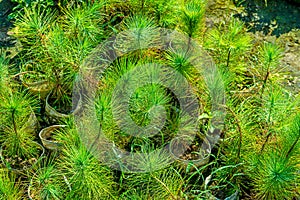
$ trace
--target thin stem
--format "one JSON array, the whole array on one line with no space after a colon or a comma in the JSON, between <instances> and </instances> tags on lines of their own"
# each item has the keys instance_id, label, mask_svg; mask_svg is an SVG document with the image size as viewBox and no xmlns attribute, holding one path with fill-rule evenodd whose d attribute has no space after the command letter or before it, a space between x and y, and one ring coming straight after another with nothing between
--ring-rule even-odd
<instances>
[{"instance_id":1,"label":"thin stem","mask_svg":"<svg viewBox=\"0 0 300 200\"><path fill-rule=\"evenodd\" d=\"M13 147L14 145L14 149L18 151L17 149L18 145L15 143L19 141L19 135L17 130L17 126L15 120L15 110L17 109L13 108L12 113L12 117L13 127L16 137L16 142L14 142Z\"/></svg>"},{"instance_id":2,"label":"thin stem","mask_svg":"<svg viewBox=\"0 0 300 200\"><path fill-rule=\"evenodd\" d=\"M156 13L158 24L160 24L161 18L161 11L160 13L159 8L156 8L157 11L158 9L157 15Z\"/></svg>"},{"instance_id":3,"label":"thin stem","mask_svg":"<svg viewBox=\"0 0 300 200\"><path fill-rule=\"evenodd\" d=\"M14 131L17 137L18 137L18 133L16 124L15 119L15 108L13 108L12 113L12 119Z\"/></svg>"},{"instance_id":4,"label":"thin stem","mask_svg":"<svg viewBox=\"0 0 300 200\"><path fill-rule=\"evenodd\" d=\"M228 69L230 60L231 52L231 47L230 49L229 47L227 57L226 66Z\"/></svg>"},{"instance_id":5,"label":"thin stem","mask_svg":"<svg viewBox=\"0 0 300 200\"><path fill-rule=\"evenodd\" d=\"M286 155L286 157L287 159L295 147L298 142L300 138L300 131L298 135L298 136L294 142L293 143Z\"/></svg>"},{"instance_id":6,"label":"thin stem","mask_svg":"<svg viewBox=\"0 0 300 200\"><path fill-rule=\"evenodd\" d=\"M144 8L145 0L142 0L141 3L141 10L143 13Z\"/></svg>"},{"instance_id":7,"label":"thin stem","mask_svg":"<svg viewBox=\"0 0 300 200\"><path fill-rule=\"evenodd\" d=\"M264 92L266 85L267 82L269 77L270 71L269 72L270 66L270 62L268 63L267 72L264 79L261 93L260 97L261 99Z\"/></svg>"},{"instance_id":8,"label":"thin stem","mask_svg":"<svg viewBox=\"0 0 300 200\"><path fill-rule=\"evenodd\" d=\"M270 123L271 119L272 109L274 105L273 101L273 99L269 109L267 124L267 130L264 132L267 132L268 131L270 126L271 126L271 121ZM269 132L267 135L266 139L263 144L260 152L262 152L264 149L266 144L269 140L269 139L272 134L272 132Z\"/></svg>"},{"instance_id":9,"label":"thin stem","mask_svg":"<svg viewBox=\"0 0 300 200\"><path fill-rule=\"evenodd\" d=\"M188 44L186 54L187 54L190 49L191 41L191 36L189 36L188 40Z\"/></svg>"},{"instance_id":10,"label":"thin stem","mask_svg":"<svg viewBox=\"0 0 300 200\"><path fill-rule=\"evenodd\" d=\"M185 51L184 58L186 59L188 55L189 50L190 52L191 40L193 38L189 37L188 40L186 52Z\"/></svg>"},{"instance_id":11,"label":"thin stem","mask_svg":"<svg viewBox=\"0 0 300 200\"><path fill-rule=\"evenodd\" d=\"M269 140L269 139L272 134L272 132L269 132L267 135L265 140L261 148L260 153L262 153L263 149L264 151L265 146ZM264 131L266 132L269 130Z\"/></svg>"},{"instance_id":12,"label":"thin stem","mask_svg":"<svg viewBox=\"0 0 300 200\"><path fill-rule=\"evenodd\" d=\"M88 152L92 152L93 151L91 150L96 151L94 150L93 149L97 142L98 144L100 136L100 135L102 131L102 123L104 122L100 121L98 134L97 135L93 142L91 146L89 147ZM103 121L103 113L101 113L101 118Z\"/></svg>"}]
</instances>

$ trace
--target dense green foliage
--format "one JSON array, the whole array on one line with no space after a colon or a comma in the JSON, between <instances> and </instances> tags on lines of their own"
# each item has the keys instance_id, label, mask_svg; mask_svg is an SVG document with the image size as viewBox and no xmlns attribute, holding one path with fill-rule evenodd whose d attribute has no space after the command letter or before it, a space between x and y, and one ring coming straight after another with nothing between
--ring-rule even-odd
<instances>
[{"instance_id":1,"label":"dense green foliage","mask_svg":"<svg viewBox=\"0 0 300 200\"><path fill-rule=\"evenodd\" d=\"M0 198L9 200L26 198L37 199L213 199L296 199L300 197L300 135L299 94L287 88L283 75L286 71L280 62L283 55L283 49L279 44L268 42L254 43L244 24L233 17L210 28L206 27L205 19L207 2L203 0L172 1L156 0L132 0L36 1L17 1L12 32L17 41L17 54L12 57L3 50L0 56L0 131L1 156L0 181ZM89 105L94 107L104 135L115 145L132 153L140 153L138 159L120 164L120 171L97 159L91 147L84 145L77 129L72 111L72 98L74 83L78 78L80 68L97 45L119 32L119 37L128 39L115 45L122 56L113 61L97 82L96 101ZM174 92L162 85L151 83L138 88L131 94L128 104L128 116L138 126L159 130L157 135L149 137L143 136L139 137L140 132L130 134L120 127L121 119L114 116L117 112L121 117L123 110L113 101L114 89L120 80L135 84L139 83L141 77L130 77L130 73L160 76L159 72L150 67L141 72L138 67L150 63L158 63L169 66L184 76L194 92L199 105L200 115L197 119L196 137L188 145L189 152L172 163L168 152L154 150L170 145L181 147L189 137L177 143L173 140L180 128L180 123L190 124L191 118L180 119L183 115L180 109L179 101ZM197 41L214 60L225 87L226 103L221 108L227 111L219 142L213 146L204 138L216 129L211 126L213 118L210 91L213 86L205 84L205 77L193 68L191 52L193 48L193 41ZM185 48L179 49L171 48L165 49L145 48L159 40L162 33L158 31L157 27L173 29L186 35ZM64 124L68 126L53 132L53 136L48 138L63 144L58 151L46 150L45 156L40 157L42 151L39 145L38 130L54 124ZM155 120L157 114L165 113L165 123L161 126ZM204 141L208 144L205 160L202 156L201 146ZM46 102L61 115L55 115L45 108ZM139 47L132 52L121 54L130 47ZM127 173L130 165L134 170L140 173ZM186 132L193 130L192 126L187 126ZM203 161L198 166L194 159ZM121 154L116 153L115 157L122 158ZM24 171L15 171L15 167ZM146 157L141 153L148 153Z\"/></svg>"}]
</instances>

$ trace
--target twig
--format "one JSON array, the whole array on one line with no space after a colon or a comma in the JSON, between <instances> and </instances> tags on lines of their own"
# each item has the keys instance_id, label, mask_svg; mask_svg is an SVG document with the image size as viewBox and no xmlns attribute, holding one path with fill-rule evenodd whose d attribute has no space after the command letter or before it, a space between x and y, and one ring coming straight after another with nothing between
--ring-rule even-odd
<instances>
[{"instance_id":1,"label":"twig","mask_svg":"<svg viewBox=\"0 0 300 200\"><path fill-rule=\"evenodd\" d=\"M288 158L290 154L293 150L298 142L300 138L300 131L297 138L293 143L286 155L286 158Z\"/></svg>"}]
</instances>

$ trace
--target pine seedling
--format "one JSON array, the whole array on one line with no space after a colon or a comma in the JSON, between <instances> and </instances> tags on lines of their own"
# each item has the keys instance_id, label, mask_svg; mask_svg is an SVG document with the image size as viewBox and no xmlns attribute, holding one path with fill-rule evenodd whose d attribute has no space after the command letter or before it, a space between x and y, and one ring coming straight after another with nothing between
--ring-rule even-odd
<instances>
[{"instance_id":1,"label":"pine seedling","mask_svg":"<svg viewBox=\"0 0 300 200\"><path fill-rule=\"evenodd\" d=\"M5 154L8 156L14 156L16 155L25 158L32 158L37 152L37 145L33 142L34 136L33 132L35 127L31 127L32 125L30 120L36 120L32 118L33 114L33 111L36 107L37 103L35 99L34 99L24 92L11 92L1 97L0 108L1 116L0 118L2 126L1 125L2 132L0 135L0 140L5 147Z\"/></svg>"},{"instance_id":2,"label":"pine seedling","mask_svg":"<svg viewBox=\"0 0 300 200\"><path fill-rule=\"evenodd\" d=\"M179 175L173 167L170 167L157 171L127 175L124 181L124 187L127 191L125 197L129 198L137 194L142 196L146 199L176 199L181 197L181 190L184 182L181 178L180 173Z\"/></svg>"},{"instance_id":3,"label":"pine seedling","mask_svg":"<svg viewBox=\"0 0 300 200\"><path fill-rule=\"evenodd\" d=\"M45 8L38 4L36 6L28 7L24 7L24 15L18 15L14 24L13 32L15 37L20 41L24 48L24 50L27 56L39 56L42 51L42 46L46 39L45 35L53 24L57 14L56 12L52 11L48 8Z\"/></svg>"},{"instance_id":4,"label":"pine seedling","mask_svg":"<svg viewBox=\"0 0 300 200\"><path fill-rule=\"evenodd\" d=\"M190 0L192 1L188 1L183 5L182 10L181 16L182 30L187 33L188 37L190 38L194 38L198 36L202 31L204 27L204 21L205 5L206 7L205 1L201 0ZM189 38L188 47L189 48L191 40Z\"/></svg>"},{"instance_id":5,"label":"pine seedling","mask_svg":"<svg viewBox=\"0 0 300 200\"><path fill-rule=\"evenodd\" d=\"M30 181L30 185L29 194L31 198L35 199L54 200L58 200L64 198L65 192L65 190L68 190L68 186L67 183L65 183L63 175L57 170L55 165L51 163L42 165L34 174Z\"/></svg>"},{"instance_id":6,"label":"pine seedling","mask_svg":"<svg viewBox=\"0 0 300 200\"><path fill-rule=\"evenodd\" d=\"M103 32L101 28L101 23L104 17L102 13L101 14L101 10L105 3L98 1L93 3L87 3L77 4L77 6L63 9L64 17L66 17L62 20L63 28L67 35L71 38L76 38L81 39L86 38L96 43L101 41Z\"/></svg>"},{"instance_id":7,"label":"pine seedling","mask_svg":"<svg viewBox=\"0 0 300 200\"><path fill-rule=\"evenodd\" d=\"M274 152L269 152L265 154L260 156L256 156L257 161L253 161L255 162L251 176L253 180L253 185L255 188L256 194L256 198L264 200L275 199L292 199L296 195L295 191L297 183L299 186L299 176L298 172L297 163L291 159L287 159L285 155L275 149Z\"/></svg>"},{"instance_id":8,"label":"pine seedling","mask_svg":"<svg viewBox=\"0 0 300 200\"><path fill-rule=\"evenodd\" d=\"M6 171L2 169L0 169L0 200L10 200L21 199L22 197L23 192L16 178L13 174L10 174Z\"/></svg>"},{"instance_id":9,"label":"pine seedling","mask_svg":"<svg viewBox=\"0 0 300 200\"><path fill-rule=\"evenodd\" d=\"M179 6L177 1L173 0L167 1L161 0L155 1L152 1L151 9L150 7L149 9L151 15L153 11L153 14L159 26L167 28L171 28L175 26L176 24L176 18L172 17L175 16L177 14L178 6Z\"/></svg>"},{"instance_id":10,"label":"pine seedling","mask_svg":"<svg viewBox=\"0 0 300 200\"><path fill-rule=\"evenodd\" d=\"M271 73L276 73L274 72L278 71L278 67L280 59L282 56L282 49L278 46L276 44L270 43L264 43L262 47L261 46L259 50L261 59L262 66L263 80L260 96L262 99L262 96L265 90L267 84L271 76Z\"/></svg>"},{"instance_id":11,"label":"pine seedling","mask_svg":"<svg viewBox=\"0 0 300 200\"><path fill-rule=\"evenodd\" d=\"M141 15L134 15L134 16L127 18L121 26L121 31L116 38L116 42L115 47L118 52L121 55L127 52L131 52L132 51L137 52L137 58L142 58L147 49L156 46L160 43L160 34L159 30L157 26L153 20L145 16Z\"/></svg>"},{"instance_id":12,"label":"pine seedling","mask_svg":"<svg viewBox=\"0 0 300 200\"><path fill-rule=\"evenodd\" d=\"M251 40L244 27L244 23L241 22L233 18L228 25L222 24L217 28L212 30L209 34L208 43L209 48L211 48L218 58L219 62L223 64L223 62L228 70L231 62L236 64L236 60L233 58L239 58L250 48L251 44L250 45Z\"/></svg>"},{"instance_id":13,"label":"pine seedling","mask_svg":"<svg viewBox=\"0 0 300 200\"><path fill-rule=\"evenodd\" d=\"M192 59L190 53L191 52L187 52L183 49L178 49L176 50L172 49L171 49L166 52L167 65L168 64L173 68L186 77L189 77L191 73L191 67L192 69L191 63L190 63Z\"/></svg>"},{"instance_id":14,"label":"pine seedling","mask_svg":"<svg viewBox=\"0 0 300 200\"><path fill-rule=\"evenodd\" d=\"M115 199L115 191L114 187L115 183L113 179L111 171L107 167L102 165L84 146L80 145L79 147L72 145L65 148L62 153L62 157L59 163L59 168L67 178L69 182L71 187L71 191L67 195L67 199L86 199L87 197L90 199Z\"/></svg>"}]
</instances>

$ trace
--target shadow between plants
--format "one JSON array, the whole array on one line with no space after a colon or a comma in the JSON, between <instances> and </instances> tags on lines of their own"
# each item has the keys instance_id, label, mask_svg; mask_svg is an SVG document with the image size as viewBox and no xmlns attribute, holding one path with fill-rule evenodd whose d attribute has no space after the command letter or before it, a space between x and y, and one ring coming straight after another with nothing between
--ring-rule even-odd
<instances>
[{"instance_id":1,"label":"shadow between plants","mask_svg":"<svg viewBox=\"0 0 300 200\"><path fill-rule=\"evenodd\" d=\"M7 34L7 32L9 28L12 25L8 18L8 16L11 12L13 7L13 3L9 0L0 0L0 48L3 47L8 47L13 45L10 38Z\"/></svg>"}]
</instances>

